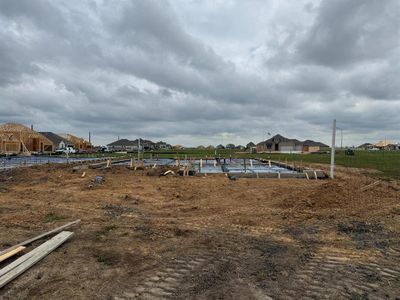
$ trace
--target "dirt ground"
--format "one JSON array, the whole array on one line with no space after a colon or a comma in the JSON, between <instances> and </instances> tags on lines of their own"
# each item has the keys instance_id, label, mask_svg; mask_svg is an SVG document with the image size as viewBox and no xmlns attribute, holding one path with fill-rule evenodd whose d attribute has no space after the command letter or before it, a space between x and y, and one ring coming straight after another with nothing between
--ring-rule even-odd
<instances>
[{"instance_id":1,"label":"dirt ground","mask_svg":"<svg viewBox=\"0 0 400 300\"><path fill-rule=\"evenodd\" d=\"M361 170L339 168L336 180L274 179L244 179L230 180L222 175L195 177L154 176L160 172L134 171L121 167L99 170L86 170L86 176L82 178L82 171L73 172L72 167L49 165L9 171L0 174L0 250L78 218L82 220L80 224L69 229L76 233L71 239L29 270L0 290L0 299L395 299L400 297L400 181L382 181L363 189L377 180L364 176ZM93 183L95 176L104 176L104 183ZM28 251L41 244L42 240L29 246ZM1 268L11 260L1 263Z\"/></svg>"}]
</instances>

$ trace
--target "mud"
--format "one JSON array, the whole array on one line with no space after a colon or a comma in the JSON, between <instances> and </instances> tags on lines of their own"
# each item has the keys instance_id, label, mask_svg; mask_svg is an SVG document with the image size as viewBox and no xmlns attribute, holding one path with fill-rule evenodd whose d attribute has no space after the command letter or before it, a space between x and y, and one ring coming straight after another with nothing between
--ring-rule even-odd
<instances>
[{"instance_id":1,"label":"mud","mask_svg":"<svg viewBox=\"0 0 400 300\"><path fill-rule=\"evenodd\" d=\"M73 172L72 167L46 165L38 167L10 170L0 175L0 227L0 245L1 249L78 218L82 220L81 225L69 229L75 232L74 237L0 291L0 299L301 299L396 299L400 294L400 201L398 181L383 182L366 190L361 189L375 181L363 175L362 170L337 169L337 180L269 179L239 179L232 181L220 174L203 177L160 176L165 169L130 170L123 166L100 170L85 170L86 176L81 178L81 172ZM92 185L97 175L105 179L99 184ZM30 250L44 241L37 241L26 250Z\"/></svg>"}]
</instances>

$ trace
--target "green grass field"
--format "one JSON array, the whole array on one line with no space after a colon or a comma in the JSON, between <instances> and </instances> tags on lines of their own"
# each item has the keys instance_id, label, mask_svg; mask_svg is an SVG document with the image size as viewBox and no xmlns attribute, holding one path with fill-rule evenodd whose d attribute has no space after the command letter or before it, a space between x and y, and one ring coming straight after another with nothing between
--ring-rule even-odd
<instances>
[{"instance_id":1,"label":"green grass field","mask_svg":"<svg viewBox=\"0 0 400 300\"><path fill-rule=\"evenodd\" d=\"M380 172L371 172L371 175L382 178L389 178L400 179L400 151L355 151L355 156L346 156L343 151L337 151L335 162L339 165L347 167L361 168L379 171ZM273 160L287 161L288 163L295 162L300 164L301 162L305 165L309 163L315 163L330 164L330 154L301 154L259 153L255 154L245 153L238 153L237 150L217 150L217 156L239 158L245 157L252 158L269 158ZM215 150L183 149L185 150L174 150L156 151L144 152L144 158L154 157L165 158L174 158L178 157L182 159L186 157L205 158L206 156L211 157L215 157ZM132 157L136 157L138 153L119 154L121 153L107 153L105 154L84 154L81 156L93 156Z\"/></svg>"},{"instance_id":2,"label":"green grass field","mask_svg":"<svg viewBox=\"0 0 400 300\"><path fill-rule=\"evenodd\" d=\"M382 178L391 178L400 179L400 151L355 151L355 156L349 156L344 154L344 151L337 151L335 158L336 164L342 166L367 169L379 171L380 172L371 172L371 175ZM261 153L254 154L244 153L240 153L230 150L217 150L217 155L221 155L221 157L227 157L231 156L237 158L245 157L264 158L269 158L273 160L287 161L288 163L293 162L297 164L303 163L305 165L308 163L315 163L330 164L330 154L301 154ZM210 150L186 149L185 150L173 151L152 152L153 156L157 155L160 157L177 157L184 158L185 156L190 157L211 157L215 156L215 151ZM151 153L146 153L144 157L149 157Z\"/></svg>"}]
</instances>

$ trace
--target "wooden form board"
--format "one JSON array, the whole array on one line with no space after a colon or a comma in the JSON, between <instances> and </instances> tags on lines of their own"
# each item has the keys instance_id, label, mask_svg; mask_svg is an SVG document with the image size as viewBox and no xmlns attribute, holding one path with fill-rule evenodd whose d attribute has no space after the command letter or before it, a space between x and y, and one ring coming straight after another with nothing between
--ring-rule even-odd
<instances>
[{"instance_id":1,"label":"wooden form board","mask_svg":"<svg viewBox=\"0 0 400 300\"><path fill-rule=\"evenodd\" d=\"M73 235L73 232L63 231L51 239L47 241L31 251L24 255L0 270L0 288L1 288L14 279L20 275L32 266L38 262L63 243Z\"/></svg>"},{"instance_id":2,"label":"wooden form board","mask_svg":"<svg viewBox=\"0 0 400 300\"><path fill-rule=\"evenodd\" d=\"M0 252L0 256L1 256L19 247L20 246L24 246L29 244L39 239L43 238L52 234L57 233L68 227L73 226L71 225L78 224L81 220L79 219L72 222L66 224L62 226L56 228L50 231L46 232L42 234L32 238L24 241L18 244L8 248Z\"/></svg>"},{"instance_id":3,"label":"wooden form board","mask_svg":"<svg viewBox=\"0 0 400 300\"><path fill-rule=\"evenodd\" d=\"M0 262L1 262L18 253L25 249L27 247L21 246L19 246L15 248L0 256Z\"/></svg>"}]
</instances>

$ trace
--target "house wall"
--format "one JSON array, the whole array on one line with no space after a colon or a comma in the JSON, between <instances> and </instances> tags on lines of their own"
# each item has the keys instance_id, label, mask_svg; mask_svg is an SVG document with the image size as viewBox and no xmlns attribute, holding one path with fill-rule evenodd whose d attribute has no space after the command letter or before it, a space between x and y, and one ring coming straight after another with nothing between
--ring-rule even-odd
<instances>
[{"instance_id":1,"label":"house wall","mask_svg":"<svg viewBox=\"0 0 400 300\"><path fill-rule=\"evenodd\" d=\"M20 151L21 147L21 143L17 141L6 141L2 140L4 141L0 141L0 153L13 154L18 154Z\"/></svg>"},{"instance_id":2,"label":"house wall","mask_svg":"<svg viewBox=\"0 0 400 300\"><path fill-rule=\"evenodd\" d=\"M296 151L295 146L293 145L280 145L279 147L279 151L288 152L292 151Z\"/></svg>"},{"instance_id":3,"label":"house wall","mask_svg":"<svg viewBox=\"0 0 400 300\"><path fill-rule=\"evenodd\" d=\"M304 149L305 152L310 152L310 153L314 152L318 152L320 150L320 146L305 146Z\"/></svg>"}]
</instances>

